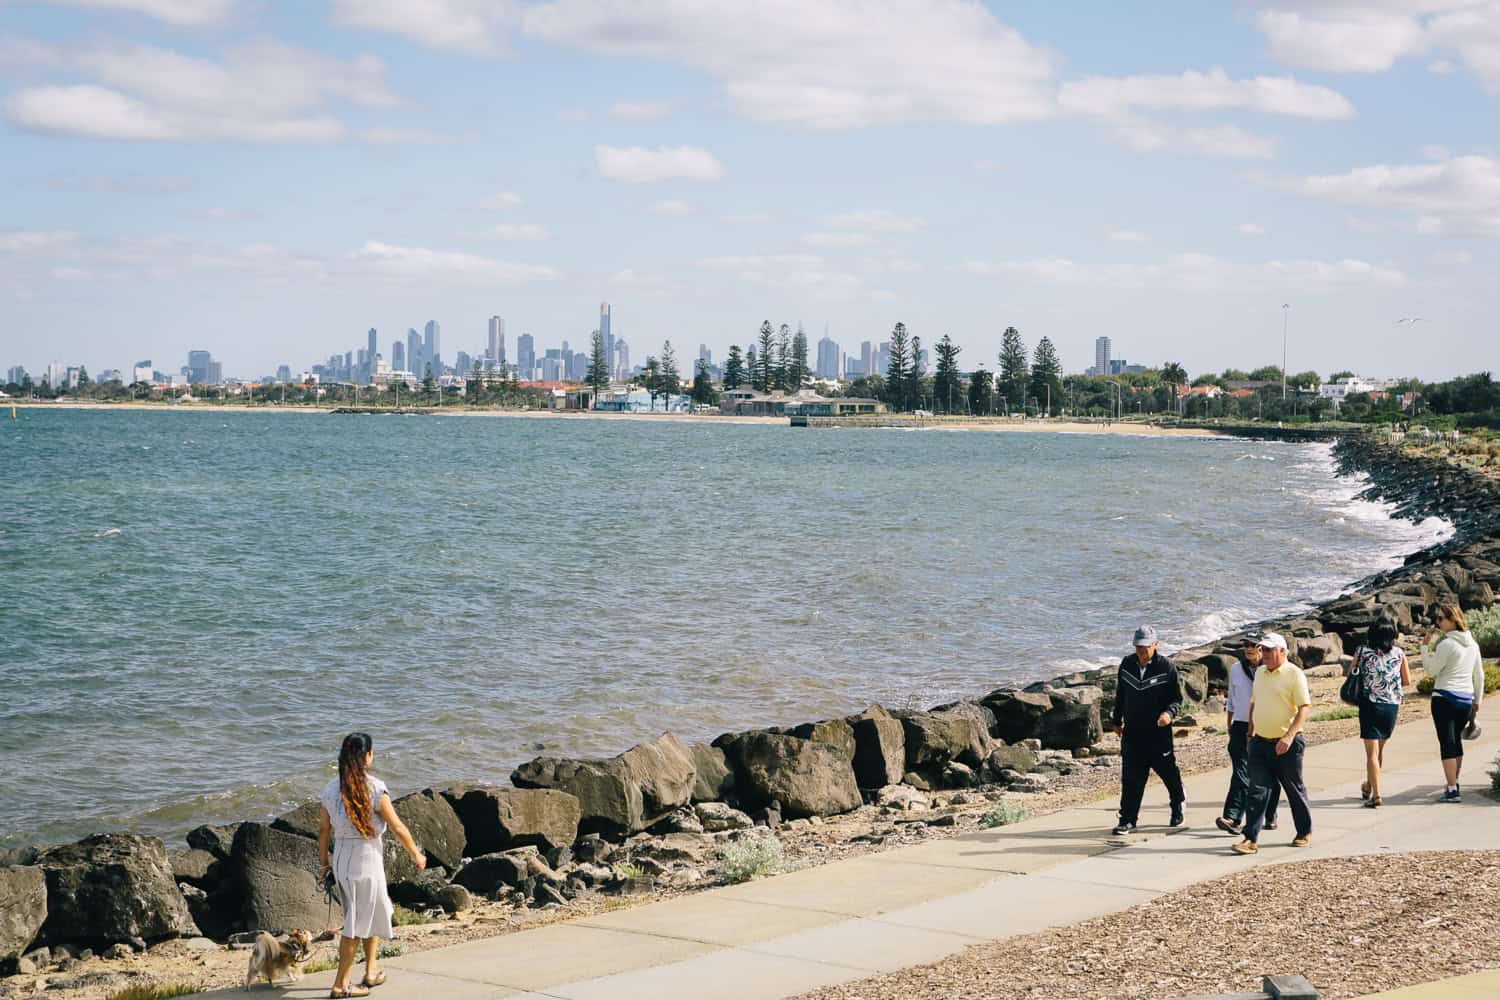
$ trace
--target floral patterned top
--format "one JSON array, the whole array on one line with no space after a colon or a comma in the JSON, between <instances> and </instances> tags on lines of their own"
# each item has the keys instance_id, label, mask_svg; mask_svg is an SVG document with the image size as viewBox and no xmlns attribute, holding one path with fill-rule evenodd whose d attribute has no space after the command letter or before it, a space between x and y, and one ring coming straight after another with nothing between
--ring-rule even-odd
<instances>
[{"instance_id":1,"label":"floral patterned top","mask_svg":"<svg viewBox=\"0 0 1500 1000\"><path fill-rule=\"evenodd\" d=\"M1401 666L1404 660L1404 653L1400 647L1394 647L1387 653L1363 646L1358 649L1355 659L1355 668L1362 674L1363 700L1374 703L1398 705L1402 703Z\"/></svg>"}]
</instances>

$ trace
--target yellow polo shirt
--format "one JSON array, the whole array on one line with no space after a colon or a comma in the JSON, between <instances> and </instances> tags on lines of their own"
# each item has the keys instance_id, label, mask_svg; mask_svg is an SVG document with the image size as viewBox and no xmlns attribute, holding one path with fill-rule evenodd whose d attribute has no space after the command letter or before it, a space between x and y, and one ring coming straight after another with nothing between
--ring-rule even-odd
<instances>
[{"instance_id":1,"label":"yellow polo shirt","mask_svg":"<svg viewBox=\"0 0 1500 1000\"><path fill-rule=\"evenodd\" d=\"M1278 740L1288 732L1299 709L1310 704L1309 688L1303 671L1287 661L1274 672L1263 666L1257 670L1252 689L1252 720L1255 736Z\"/></svg>"}]
</instances>

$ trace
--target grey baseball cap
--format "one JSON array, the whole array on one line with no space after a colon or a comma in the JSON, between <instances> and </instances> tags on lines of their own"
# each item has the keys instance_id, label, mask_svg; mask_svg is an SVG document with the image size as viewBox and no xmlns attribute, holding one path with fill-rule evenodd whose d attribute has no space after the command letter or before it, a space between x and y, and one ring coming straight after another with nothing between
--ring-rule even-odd
<instances>
[{"instance_id":1,"label":"grey baseball cap","mask_svg":"<svg viewBox=\"0 0 1500 1000\"><path fill-rule=\"evenodd\" d=\"M1141 625L1135 630L1133 644L1137 647L1148 647L1157 643L1158 641L1156 630L1151 626L1147 625Z\"/></svg>"}]
</instances>

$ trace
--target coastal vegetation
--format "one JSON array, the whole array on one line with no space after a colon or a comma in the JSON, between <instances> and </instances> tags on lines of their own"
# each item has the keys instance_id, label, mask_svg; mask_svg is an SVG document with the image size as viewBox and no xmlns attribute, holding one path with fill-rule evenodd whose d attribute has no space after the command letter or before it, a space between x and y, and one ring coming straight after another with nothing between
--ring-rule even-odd
<instances>
[{"instance_id":1,"label":"coastal vegetation","mask_svg":"<svg viewBox=\"0 0 1500 1000\"><path fill-rule=\"evenodd\" d=\"M200 993L204 990L199 986L180 983L142 986L132 986L111 994L108 1000L166 1000L170 998Z\"/></svg>"},{"instance_id":2,"label":"coastal vegetation","mask_svg":"<svg viewBox=\"0 0 1500 1000\"><path fill-rule=\"evenodd\" d=\"M1014 803L1003 800L981 818L979 822L980 827L987 829L995 828L1019 822L1027 818L1028 814L1026 809Z\"/></svg>"},{"instance_id":3,"label":"coastal vegetation","mask_svg":"<svg viewBox=\"0 0 1500 1000\"><path fill-rule=\"evenodd\" d=\"M762 836L749 837L724 844L716 854L726 883L735 884L779 873L785 865L785 861L782 843L776 836L769 834Z\"/></svg>"}]
</instances>

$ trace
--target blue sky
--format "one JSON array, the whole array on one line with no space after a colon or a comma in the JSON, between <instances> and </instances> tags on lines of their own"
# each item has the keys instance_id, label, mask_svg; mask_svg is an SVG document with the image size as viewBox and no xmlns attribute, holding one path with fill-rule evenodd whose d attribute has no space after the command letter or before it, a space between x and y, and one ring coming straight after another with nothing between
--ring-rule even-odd
<instances>
[{"instance_id":1,"label":"blue sky","mask_svg":"<svg viewBox=\"0 0 1500 1000\"><path fill-rule=\"evenodd\" d=\"M93 371L149 358L174 371L190 348L210 348L231 374L252 377L356 347L375 325L382 347L432 318L442 322L444 355L481 351L490 314L547 345L585 342L604 299L637 360L670 338L682 356L748 342L763 318L828 331L850 353L902 321L928 343L951 334L966 366L993 364L1004 327L1054 340L1069 371L1091 364L1094 337L1111 335L1117 356L1150 363L1177 359L1193 372L1280 362L1282 303L1290 303L1291 368L1437 377L1500 365L1496 243L1500 238L1500 1L1374 0L1152 5L823 0L602 2L598 0L0 0L0 366L84 362Z\"/></svg>"}]
</instances>

